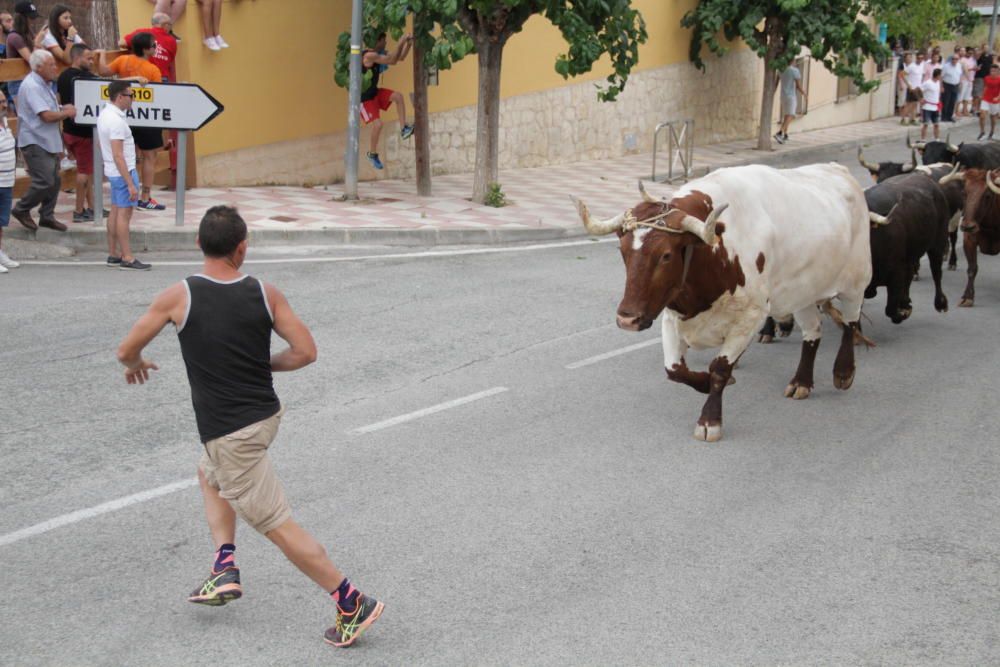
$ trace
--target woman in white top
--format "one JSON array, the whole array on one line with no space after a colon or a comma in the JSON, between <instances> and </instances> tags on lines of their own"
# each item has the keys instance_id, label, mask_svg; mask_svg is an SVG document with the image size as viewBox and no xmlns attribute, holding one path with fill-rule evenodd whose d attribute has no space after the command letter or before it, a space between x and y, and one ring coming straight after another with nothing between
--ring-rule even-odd
<instances>
[{"instance_id":1,"label":"woman in white top","mask_svg":"<svg viewBox=\"0 0 1000 667\"><path fill-rule=\"evenodd\" d=\"M58 4L53 7L49 15L48 27L40 32L38 38L40 47L48 49L58 61L66 64L71 64L70 49L75 43L83 43L83 39L78 33L73 23L70 8L64 5Z\"/></svg>"},{"instance_id":2,"label":"woman in white top","mask_svg":"<svg viewBox=\"0 0 1000 667\"><path fill-rule=\"evenodd\" d=\"M4 96L0 94L0 245L2 242L3 229L9 224L12 201L12 194L15 177L15 138L8 126L6 117L7 101ZM9 269L18 267L20 263L12 261L0 246L0 274L7 273Z\"/></svg>"}]
</instances>

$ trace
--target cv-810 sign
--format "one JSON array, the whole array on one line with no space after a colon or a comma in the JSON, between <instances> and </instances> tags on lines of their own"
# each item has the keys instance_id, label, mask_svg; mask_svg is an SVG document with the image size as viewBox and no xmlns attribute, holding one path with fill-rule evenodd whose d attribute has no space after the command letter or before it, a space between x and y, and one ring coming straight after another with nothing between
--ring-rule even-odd
<instances>
[{"instance_id":1,"label":"cv-810 sign","mask_svg":"<svg viewBox=\"0 0 1000 667\"><path fill-rule=\"evenodd\" d=\"M126 112L129 126L182 130L197 130L220 114L225 108L197 84L177 83L151 83L143 86L136 83L132 86L133 95L132 108ZM75 79L74 98L76 110L75 122L84 125L95 125L101 110L108 101L108 87L111 81L102 79Z\"/></svg>"}]
</instances>

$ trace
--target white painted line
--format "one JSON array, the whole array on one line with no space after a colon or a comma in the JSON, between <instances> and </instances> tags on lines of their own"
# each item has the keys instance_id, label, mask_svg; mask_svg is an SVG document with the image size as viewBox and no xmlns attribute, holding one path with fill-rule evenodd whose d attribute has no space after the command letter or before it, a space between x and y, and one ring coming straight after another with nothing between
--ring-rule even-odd
<instances>
[{"instance_id":1,"label":"white painted line","mask_svg":"<svg viewBox=\"0 0 1000 667\"><path fill-rule=\"evenodd\" d=\"M376 260L383 259L415 259L532 251L597 244L598 243L618 242L617 237L611 238L506 247L497 247L454 250L427 251L410 253L397 253L335 257L303 257L267 259L247 259L244 264L249 265L307 263L333 263ZM106 266L105 261L89 261L85 262L42 260L26 260L20 263L23 265L73 267L82 266ZM150 260L156 266L203 266L203 261L164 261ZM266 252L266 246L259 248L259 252Z\"/></svg>"},{"instance_id":2,"label":"white painted line","mask_svg":"<svg viewBox=\"0 0 1000 667\"><path fill-rule=\"evenodd\" d=\"M571 370L577 369L641 349L660 343L660 337L606 353L568 364L565 368Z\"/></svg>"},{"instance_id":3,"label":"white painted line","mask_svg":"<svg viewBox=\"0 0 1000 667\"><path fill-rule=\"evenodd\" d=\"M114 500L89 508L69 513L27 528L0 536L0 546L10 544L51 531L64 526L72 524L149 500L194 486L198 485L198 478L190 478Z\"/></svg>"},{"instance_id":4,"label":"white painted line","mask_svg":"<svg viewBox=\"0 0 1000 667\"><path fill-rule=\"evenodd\" d=\"M508 391L507 387L494 387L494 388L460 398L372 424L348 431L352 435L359 435L380 430L466 404Z\"/></svg>"}]
</instances>

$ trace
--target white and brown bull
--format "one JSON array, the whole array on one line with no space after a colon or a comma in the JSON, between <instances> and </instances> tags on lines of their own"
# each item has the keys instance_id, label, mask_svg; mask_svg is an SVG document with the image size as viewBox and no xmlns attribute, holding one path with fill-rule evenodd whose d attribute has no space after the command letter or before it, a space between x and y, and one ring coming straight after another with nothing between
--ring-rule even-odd
<instances>
[{"instance_id":1,"label":"white and brown bull","mask_svg":"<svg viewBox=\"0 0 1000 667\"><path fill-rule=\"evenodd\" d=\"M718 441L722 435L722 392L731 381L733 367L768 314L784 319L793 314L804 336L800 365L785 391L787 398L806 399L813 386L813 368L821 334L819 305L838 297L846 326L833 370L835 387L847 390L855 376L853 335L858 326L864 291L871 278L868 211L863 192L846 168L833 163L783 170L758 165L718 170L683 187L669 202L652 199L643 191L643 202L610 220L594 220L583 203L574 198L587 231L595 235L617 233L626 270L625 294L617 310L617 326L632 331L646 330L661 313L664 365L669 378L708 395L693 435L701 441ZM690 371L685 363L687 348L721 348L706 372Z\"/></svg>"}]
</instances>

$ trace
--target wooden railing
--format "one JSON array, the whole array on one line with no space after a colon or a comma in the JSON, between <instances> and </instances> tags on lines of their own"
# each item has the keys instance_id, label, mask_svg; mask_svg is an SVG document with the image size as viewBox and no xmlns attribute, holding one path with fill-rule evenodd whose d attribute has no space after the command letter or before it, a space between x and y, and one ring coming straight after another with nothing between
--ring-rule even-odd
<instances>
[{"instance_id":1,"label":"wooden railing","mask_svg":"<svg viewBox=\"0 0 1000 667\"><path fill-rule=\"evenodd\" d=\"M9 59L0 59L0 82L13 81L23 80L31 71L28 63L21 58L11 58ZM107 52L106 58L109 63L117 57L129 53L128 51L120 50ZM60 72L68 66L57 60ZM95 65L97 60L95 55Z\"/></svg>"}]
</instances>

